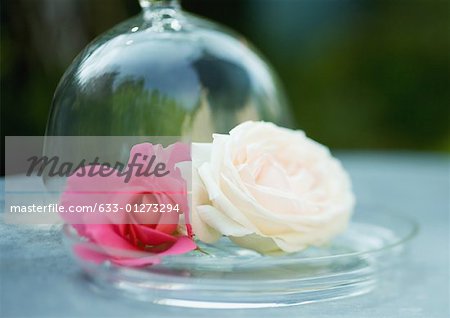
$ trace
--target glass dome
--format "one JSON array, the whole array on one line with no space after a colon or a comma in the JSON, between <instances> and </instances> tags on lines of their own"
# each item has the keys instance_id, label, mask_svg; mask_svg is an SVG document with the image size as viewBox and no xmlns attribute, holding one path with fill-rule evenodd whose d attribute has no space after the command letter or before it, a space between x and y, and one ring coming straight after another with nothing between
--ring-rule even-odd
<instances>
[{"instance_id":1,"label":"glass dome","mask_svg":"<svg viewBox=\"0 0 450 318\"><path fill-rule=\"evenodd\" d=\"M272 70L242 37L216 24L182 11L177 1L157 0L141 0L142 13L120 24L96 39L75 59L62 78L55 92L46 133L50 136L186 136L193 141L210 141L212 133L226 133L237 124L246 120L264 120L286 125L289 118L286 108L285 99Z\"/></svg>"}]
</instances>

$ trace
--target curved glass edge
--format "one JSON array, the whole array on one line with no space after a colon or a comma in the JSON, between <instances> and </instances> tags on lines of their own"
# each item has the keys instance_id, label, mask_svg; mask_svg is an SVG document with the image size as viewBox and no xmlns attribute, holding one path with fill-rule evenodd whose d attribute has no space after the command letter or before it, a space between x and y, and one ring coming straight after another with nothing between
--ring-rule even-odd
<instances>
[{"instance_id":1,"label":"curved glass edge","mask_svg":"<svg viewBox=\"0 0 450 318\"><path fill-rule=\"evenodd\" d=\"M369 255L374 255L385 251L392 250L403 245L416 236L419 231L419 225L411 218L396 214L382 212L378 212L377 215L371 215L368 213L362 213L365 215L355 215L354 219L358 219L363 217L368 218L386 218L390 227L403 226L403 234L397 236L395 240L379 248L374 249L323 256L311 257L302 257L302 253L288 254L277 256L268 256L265 264L276 265L291 264L294 262L298 264L343 259L351 257L363 257ZM66 223L63 227L64 238L72 245L76 243L81 244L93 250L99 251L101 247L94 243L87 241L86 238L79 236L75 229ZM123 255L135 257L156 256L156 254L148 253L144 251L131 253L127 251L117 249L109 248L109 251L117 252L117 255ZM179 255L177 256L165 256L170 257L171 263L187 264L193 255ZM351 221L350 224L366 224L373 225L372 223ZM241 263L237 258L236 260L230 259L228 264L232 266L234 262ZM196 264L202 260L195 259ZM398 234L394 228L394 233ZM264 255L258 255L262 257Z\"/></svg>"}]
</instances>

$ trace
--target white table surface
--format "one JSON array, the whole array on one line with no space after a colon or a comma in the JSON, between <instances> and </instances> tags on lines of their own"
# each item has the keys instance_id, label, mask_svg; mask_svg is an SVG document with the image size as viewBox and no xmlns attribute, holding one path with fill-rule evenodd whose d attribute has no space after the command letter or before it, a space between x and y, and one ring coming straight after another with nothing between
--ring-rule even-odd
<instances>
[{"instance_id":1,"label":"white table surface","mask_svg":"<svg viewBox=\"0 0 450 318\"><path fill-rule=\"evenodd\" d=\"M180 308L149 304L100 293L90 288L80 270L70 257L61 242L60 228L56 226L21 226L0 223L0 317L316 317L353 317L376 318L403 317L407 318L422 317L428 318L449 317L449 248L450 172L449 157L444 155L409 153L388 153L360 152L338 154L352 177L358 201L361 205L378 205L412 217L420 224L420 232L412 242L403 267L398 269L401 279L397 282L379 287L369 294L351 298L293 307L243 310L213 310ZM0 184L3 189L4 183L3 179Z\"/></svg>"}]
</instances>

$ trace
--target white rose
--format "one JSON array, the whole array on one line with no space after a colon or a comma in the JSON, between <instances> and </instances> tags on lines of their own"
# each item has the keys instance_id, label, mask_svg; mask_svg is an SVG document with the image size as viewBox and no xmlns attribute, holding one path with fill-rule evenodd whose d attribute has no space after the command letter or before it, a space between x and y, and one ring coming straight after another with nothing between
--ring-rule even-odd
<instances>
[{"instance_id":1,"label":"white rose","mask_svg":"<svg viewBox=\"0 0 450 318\"><path fill-rule=\"evenodd\" d=\"M245 122L232 129L229 135L215 134L213 144L193 144L193 198L192 227L198 239L207 243L213 243L223 235L229 236L236 244L264 253L301 251L309 246L320 246L345 229L354 205L354 199L349 178L338 160L332 157L328 149L322 145L306 137L302 131L295 131L264 122Z\"/></svg>"}]
</instances>

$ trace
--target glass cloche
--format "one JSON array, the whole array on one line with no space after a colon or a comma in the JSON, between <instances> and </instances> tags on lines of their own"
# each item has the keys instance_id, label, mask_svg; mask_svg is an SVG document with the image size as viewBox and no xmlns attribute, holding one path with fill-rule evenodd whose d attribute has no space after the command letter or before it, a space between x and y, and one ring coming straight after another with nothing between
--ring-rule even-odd
<instances>
[{"instance_id":1,"label":"glass cloche","mask_svg":"<svg viewBox=\"0 0 450 318\"><path fill-rule=\"evenodd\" d=\"M191 141L211 141L211 133L226 133L238 123L248 120L264 120L286 125L289 119L285 104L285 99L272 70L242 37L219 25L182 11L177 0L140 0L142 13L118 25L96 39L75 59L62 78L55 93L46 133L49 136L188 136Z\"/></svg>"}]
</instances>

